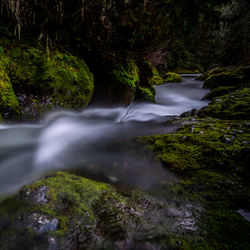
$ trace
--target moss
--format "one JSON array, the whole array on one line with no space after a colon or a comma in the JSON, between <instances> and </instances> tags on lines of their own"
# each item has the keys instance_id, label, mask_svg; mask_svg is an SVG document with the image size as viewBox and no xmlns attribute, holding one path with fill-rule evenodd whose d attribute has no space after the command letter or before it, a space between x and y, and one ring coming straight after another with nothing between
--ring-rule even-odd
<instances>
[{"instance_id":1,"label":"moss","mask_svg":"<svg viewBox=\"0 0 250 250\"><path fill-rule=\"evenodd\" d=\"M250 82L250 66L239 66L235 67L216 68L210 71L209 71L199 78L197 79L203 80L205 81L204 86L204 88L208 88L213 89L222 86L232 86L237 88L238 87L244 87L249 86Z\"/></svg>"},{"instance_id":2,"label":"moss","mask_svg":"<svg viewBox=\"0 0 250 250\"><path fill-rule=\"evenodd\" d=\"M202 109L198 112L198 116L201 117L207 116L214 117L222 119L231 119L235 120L240 119L250 119L250 88L246 88L239 90L235 91L230 94L224 95L214 99L208 106Z\"/></svg>"},{"instance_id":3,"label":"moss","mask_svg":"<svg viewBox=\"0 0 250 250\"><path fill-rule=\"evenodd\" d=\"M237 161L236 155L244 154L244 150L248 148L248 144L244 144L244 141L248 141L250 139L248 133L249 129L244 122L235 122L219 121L213 122L213 120L206 122L201 120L198 124L186 125L173 134L162 135L142 138L142 140L149 144L149 148L154 151L159 159L170 168L176 172L182 173L196 169L211 168L216 165L222 168L226 165L228 171L235 166L235 161ZM241 130L242 129L242 133L237 134L237 138L234 138L234 134ZM226 142L230 140L230 144ZM222 166L220 162L224 162Z\"/></svg>"},{"instance_id":4,"label":"moss","mask_svg":"<svg viewBox=\"0 0 250 250\"><path fill-rule=\"evenodd\" d=\"M131 90L134 92L135 92L137 84L138 86L139 80L138 69L135 63L136 62L130 62L123 65L116 65L116 67L113 71L113 75L116 81L121 87L130 89Z\"/></svg>"},{"instance_id":5,"label":"moss","mask_svg":"<svg viewBox=\"0 0 250 250\"><path fill-rule=\"evenodd\" d=\"M3 115L7 118L11 116L13 116L16 118L18 118L19 114L19 104L16 96L14 92L9 78L7 74L0 68L0 113L5 114Z\"/></svg>"},{"instance_id":6,"label":"moss","mask_svg":"<svg viewBox=\"0 0 250 250\"><path fill-rule=\"evenodd\" d=\"M223 86L216 88L210 91L203 99L204 100L211 100L216 97L217 97L231 93L236 90L236 88L231 86L232 87L228 86Z\"/></svg>"},{"instance_id":7,"label":"moss","mask_svg":"<svg viewBox=\"0 0 250 250\"><path fill-rule=\"evenodd\" d=\"M139 101L155 102L155 90L153 86L153 80L152 82L153 76L154 71L153 73L152 67L150 63L146 61L138 61L137 64L139 71L139 83L137 87L135 99Z\"/></svg>"},{"instance_id":8,"label":"moss","mask_svg":"<svg viewBox=\"0 0 250 250\"><path fill-rule=\"evenodd\" d=\"M26 44L21 42L11 41L7 39L1 39L0 44L5 50L0 62L2 66L8 74L16 95L20 97L21 100L20 105L23 111L28 109L28 114L21 113L23 117L31 115L29 113L36 112L38 116L45 111L55 108L80 109L85 107L90 102L94 86L94 80L92 75L84 61L74 56L67 52L63 52L55 50L48 55L43 48L38 45L35 46ZM36 106L33 102L33 99L37 99Z\"/></svg>"},{"instance_id":9,"label":"moss","mask_svg":"<svg viewBox=\"0 0 250 250\"><path fill-rule=\"evenodd\" d=\"M154 76L159 76L160 78L161 75L156 66L152 65L151 66L152 71L153 75Z\"/></svg>"},{"instance_id":10,"label":"moss","mask_svg":"<svg viewBox=\"0 0 250 250\"><path fill-rule=\"evenodd\" d=\"M249 243L250 223L248 222L236 212L239 208L250 209L250 182L249 167L250 139L249 135L250 129L248 123L244 121L224 121L212 119L200 119L186 118L185 121L189 123L172 134L144 137L139 137L138 140L146 145L147 149L153 152L156 157L168 168L180 175L180 179L177 183L173 183L167 187L178 196L182 195L200 203L204 209L201 218L199 219L200 239L191 236L192 244L186 236L185 238L173 236L170 240L171 245L177 247L177 244L183 245L184 249L192 248L198 242L200 242L201 249L241 249L248 249Z\"/></svg>"},{"instance_id":11,"label":"moss","mask_svg":"<svg viewBox=\"0 0 250 250\"><path fill-rule=\"evenodd\" d=\"M8 199L1 204L0 211L0 218L9 217L9 228L0 232L0 238L8 247L10 244L8 239L12 238L11 242L15 242L15 232L20 229L25 230L33 228L31 223L26 219L35 213L46 216L46 218L57 218L59 222L57 230L45 234L63 241L67 241L67 237L72 239L76 231L82 238L74 238L74 244L82 244L81 241L84 237L84 247L91 247L102 249L99 245L104 243L102 242L122 240L127 237L132 233L137 234L138 226L142 225L148 218L143 216L145 209L155 209L155 203L138 191L118 192L115 188L108 184L93 181L82 177L67 173L59 172L56 175L37 182L29 186L24 187L18 196ZM46 201L38 203L36 198L42 188ZM144 237L142 231L140 237ZM70 240L69 244L73 244Z\"/></svg>"},{"instance_id":12,"label":"moss","mask_svg":"<svg viewBox=\"0 0 250 250\"><path fill-rule=\"evenodd\" d=\"M182 79L180 75L175 73L167 73L165 76L165 82L172 83L181 83L182 81Z\"/></svg>"},{"instance_id":13,"label":"moss","mask_svg":"<svg viewBox=\"0 0 250 250\"><path fill-rule=\"evenodd\" d=\"M152 84L155 85L161 85L165 83L164 79L160 76L154 76L152 79Z\"/></svg>"},{"instance_id":14,"label":"moss","mask_svg":"<svg viewBox=\"0 0 250 250\"><path fill-rule=\"evenodd\" d=\"M155 102L155 93L149 88L145 88L140 86L137 88L136 97L137 95L137 99L150 102Z\"/></svg>"}]
</instances>

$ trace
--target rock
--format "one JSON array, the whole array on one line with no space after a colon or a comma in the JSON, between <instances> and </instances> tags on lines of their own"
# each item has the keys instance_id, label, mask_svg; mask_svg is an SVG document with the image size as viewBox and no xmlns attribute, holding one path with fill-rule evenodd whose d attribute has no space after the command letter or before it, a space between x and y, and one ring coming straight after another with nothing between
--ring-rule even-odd
<instances>
[{"instance_id":1,"label":"rock","mask_svg":"<svg viewBox=\"0 0 250 250\"><path fill-rule=\"evenodd\" d=\"M22 223L23 225L31 228L36 231L36 232L41 233L49 232L57 230L58 224L59 222L57 218L54 218L48 215L43 214L39 213L34 213L30 214L24 214L23 222Z\"/></svg>"},{"instance_id":2,"label":"rock","mask_svg":"<svg viewBox=\"0 0 250 250\"><path fill-rule=\"evenodd\" d=\"M152 84L155 85L161 85L165 83L164 79L160 76L154 76L152 79Z\"/></svg>"},{"instance_id":3,"label":"rock","mask_svg":"<svg viewBox=\"0 0 250 250\"><path fill-rule=\"evenodd\" d=\"M25 199L34 203L39 204L43 204L48 202L47 197L46 199L46 194L47 190L48 190L46 186L40 186L38 189L32 190L31 189L23 190L22 193Z\"/></svg>"},{"instance_id":4,"label":"rock","mask_svg":"<svg viewBox=\"0 0 250 250\"><path fill-rule=\"evenodd\" d=\"M3 61L3 67L8 73L5 78L9 84L8 91L9 89L8 97L5 101L5 111L11 111L10 115L15 114L14 110L19 113L22 120L31 120L38 119L43 113L56 108L71 109L81 109L88 105L92 97L94 86L94 78L88 67L83 59L72 55L68 52L63 53L58 50L51 51L48 55L40 46L33 46L27 43L20 41L7 40L6 44L1 44L5 49L4 60L0 60L0 67ZM0 100L2 101L1 92L1 83L0 86ZM2 77L2 70L0 70L0 82ZM11 105L13 109L7 109L6 107ZM14 61L10 71L9 66ZM0 112L2 112L1 107L1 101L0 102Z\"/></svg>"},{"instance_id":5,"label":"rock","mask_svg":"<svg viewBox=\"0 0 250 250\"><path fill-rule=\"evenodd\" d=\"M180 115L180 117L185 117L196 116L198 112L198 110L196 109L192 109L192 110L185 112Z\"/></svg>"},{"instance_id":6,"label":"rock","mask_svg":"<svg viewBox=\"0 0 250 250\"><path fill-rule=\"evenodd\" d=\"M230 86L239 88L242 84L243 85L249 86L250 81L249 74L250 70L250 66L234 66L236 67L231 67L217 68L208 72L206 72L202 78L205 80L204 87L204 88L208 88L213 89L223 86Z\"/></svg>"},{"instance_id":7,"label":"rock","mask_svg":"<svg viewBox=\"0 0 250 250\"><path fill-rule=\"evenodd\" d=\"M179 74L173 73L169 72L171 73L167 73L164 78L164 81L168 83L180 83L182 82L182 78Z\"/></svg>"}]
</instances>

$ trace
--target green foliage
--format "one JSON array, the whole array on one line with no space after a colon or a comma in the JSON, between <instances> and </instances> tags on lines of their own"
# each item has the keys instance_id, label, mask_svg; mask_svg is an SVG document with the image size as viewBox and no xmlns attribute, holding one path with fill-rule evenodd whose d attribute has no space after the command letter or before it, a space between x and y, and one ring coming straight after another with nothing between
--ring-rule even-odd
<instances>
[{"instance_id":1,"label":"green foliage","mask_svg":"<svg viewBox=\"0 0 250 250\"><path fill-rule=\"evenodd\" d=\"M227 5L224 6L222 10L223 20L223 25L224 29L222 29L220 33L221 39L220 41L222 45L220 58L218 58L220 63L224 65L242 65L250 63L250 48L249 44L250 38L250 6L248 0L237 0L233 1L229 1Z\"/></svg>"},{"instance_id":2,"label":"green foliage","mask_svg":"<svg viewBox=\"0 0 250 250\"><path fill-rule=\"evenodd\" d=\"M165 76L165 82L172 83L180 83L182 82L182 78L179 74L173 73L167 73Z\"/></svg>"}]
</instances>

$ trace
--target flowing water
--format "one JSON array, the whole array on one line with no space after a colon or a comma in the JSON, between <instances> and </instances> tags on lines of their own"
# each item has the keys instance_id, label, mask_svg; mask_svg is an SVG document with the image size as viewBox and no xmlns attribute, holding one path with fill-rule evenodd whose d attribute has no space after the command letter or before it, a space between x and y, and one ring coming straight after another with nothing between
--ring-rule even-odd
<instances>
[{"instance_id":1,"label":"flowing water","mask_svg":"<svg viewBox=\"0 0 250 250\"><path fill-rule=\"evenodd\" d=\"M34 125L24 124L8 125L0 124L0 199L19 190L22 186L47 175L52 171L65 170L79 171L83 175L102 180L145 189L149 189L162 180L174 179L175 177L158 163L153 162L144 155L139 152L133 139L135 136L168 133L176 129L178 125L169 125L163 124L172 117L194 108L200 108L208 104L200 99L208 92L202 88L202 82L196 81L192 78L183 78L184 82L180 84L167 84L160 86L156 86L156 104L142 103L133 103L127 108L120 107L106 108L90 107L80 113L70 112L57 112L48 114L44 122Z\"/></svg>"}]
</instances>

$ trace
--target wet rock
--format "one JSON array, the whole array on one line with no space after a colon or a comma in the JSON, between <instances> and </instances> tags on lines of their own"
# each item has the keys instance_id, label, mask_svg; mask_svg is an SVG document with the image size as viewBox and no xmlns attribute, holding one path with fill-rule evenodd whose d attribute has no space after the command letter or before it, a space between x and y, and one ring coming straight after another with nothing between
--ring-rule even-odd
<instances>
[{"instance_id":1,"label":"wet rock","mask_svg":"<svg viewBox=\"0 0 250 250\"><path fill-rule=\"evenodd\" d=\"M49 237L48 239L49 247L48 245L48 250L56 250L57 248L57 243L55 238L53 237Z\"/></svg>"},{"instance_id":2,"label":"wet rock","mask_svg":"<svg viewBox=\"0 0 250 250\"><path fill-rule=\"evenodd\" d=\"M57 218L54 218L48 215L43 214L39 213L34 213L30 214L26 214L24 215L23 224L28 227L32 228L34 230L39 233L42 233L54 231L57 229L58 225L59 222Z\"/></svg>"},{"instance_id":3,"label":"wet rock","mask_svg":"<svg viewBox=\"0 0 250 250\"><path fill-rule=\"evenodd\" d=\"M192 110L185 112L180 115L180 117L185 117L196 116L198 112L198 110L196 109L192 109Z\"/></svg>"},{"instance_id":4,"label":"wet rock","mask_svg":"<svg viewBox=\"0 0 250 250\"><path fill-rule=\"evenodd\" d=\"M25 200L27 200L33 203L39 204L43 204L48 202L48 198L47 200L46 195L47 190L48 190L46 186L41 186L38 188L33 190L28 188L29 189L24 189L21 194Z\"/></svg>"}]
</instances>

